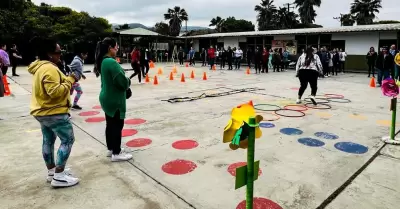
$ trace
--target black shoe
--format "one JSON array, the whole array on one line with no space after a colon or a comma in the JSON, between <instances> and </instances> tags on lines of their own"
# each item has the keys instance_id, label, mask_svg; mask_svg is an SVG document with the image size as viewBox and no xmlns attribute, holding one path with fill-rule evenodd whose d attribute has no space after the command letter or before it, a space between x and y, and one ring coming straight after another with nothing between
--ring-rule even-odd
<instances>
[{"instance_id":1,"label":"black shoe","mask_svg":"<svg viewBox=\"0 0 400 209\"><path fill-rule=\"evenodd\" d=\"M20 75L16 74L11 75L14 76L18 77Z\"/></svg>"},{"instance_id":2,"label":"black shoe","mask_svg":"<svg viewBox=\"0 0 400 209\"><path fill-rule=\"evenodd\" d=\"M81 109L83 108L78 105L73 105L72 108L78 110L83 110Z\"/></svg>"}]
</instances>

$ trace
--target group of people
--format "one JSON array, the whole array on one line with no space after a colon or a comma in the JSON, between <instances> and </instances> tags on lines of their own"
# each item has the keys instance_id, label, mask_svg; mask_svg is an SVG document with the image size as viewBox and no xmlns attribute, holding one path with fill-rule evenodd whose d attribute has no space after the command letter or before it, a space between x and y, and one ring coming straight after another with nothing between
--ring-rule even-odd
<instances>
[{"instance_id":1,"label":"group of people","mask_svg":"<svg viewBox=\"0 0 400 209\"><path fill-rule=\"evenodd\" d=\"M130 55L131 55L131 66L134 71L134 73L130 76L130 80L131 79L136 76L138 76L139 85L140 84L142 84L142 78L145 78L148 73L150 68L149 64L152 59L152 55L147 48L145 48L141 50L139 47L135 46L132 51Z\"/></svg>"},{"instance_id":2,"label":"group of people","mask_svg":"<svg viewBox=\"0 0 400 209\"><path fill-rule=\"evenodd\" d=\"M326 47L322 47L321 49L316 52L319 57L322 64L322 69L323 75L322 73L321 77L328 77L336 75L334 74L338 75L338 72L345 73L345 65L347 54L344 50L336 48L328 50Z\"/></svg>"},{"instance_id":3,"label":"group of people","mask_svg":"<svg viewBox=\"0 0 400 209\"><path fill-rule=\"evenodd\" d=\"M19 76L16 72L18 61L23 58L19 55L17 48L15 44L12 45L10 50L8 52L7 49L7 45L3 43L0 43L0 70L1 68L0 75L0 97L3 97L4 95L5 90L3 80L3 76L7 76L8 68L12 66L12 76L16 76L17 77Z\"/></svg>"},{"instance_id":4,"label":"group of people","mask_svg":"<svg viewBox=\"0 0 400 209\"><path fill-rule=\"evenodd\" d=\"M392 45L390 49L387 47L382 47L380 52L376 52L374 47L371 47L369 51L366 56L366 60L368 65L368 77L372 76L375 77L375 69L377 72L378 76L377 80L378 86L381 86L383 80L390 77L399 81L400 77L400 51L396 49L396 45Z\"/></svg>"}]
</instances>

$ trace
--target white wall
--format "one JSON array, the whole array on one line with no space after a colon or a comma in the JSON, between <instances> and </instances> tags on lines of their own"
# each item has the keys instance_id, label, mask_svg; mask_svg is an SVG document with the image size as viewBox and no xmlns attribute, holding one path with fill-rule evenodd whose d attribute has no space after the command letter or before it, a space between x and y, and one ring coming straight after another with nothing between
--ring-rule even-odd
<instances>
[{"instance_id":1,"label":"white wall","mask_svg":"<svg viewBox=\"0 0 400 209\"><path fill-rule=\"evenodd\" d=\"M239 41L240 41L239 37L224 37L223 40L224 44L224 48L228 48L230 46L231 48L236 47L240 46L239 45Z\"/></svg>"},{"instance_id":2,"label":"white wall","mask_svg":"<svg viewBox=\"0 0 400 209\"><path fill-rule=\"evenodd\" d=\"M199 47L199 40L198 39L194 39L193 42L193 47L195 51L199 51L200 50Z\"/></svg>"},{"instance_id":3,"label":"white wall","mask_svg":"<svg viewBox=\"0 0 400 209\"><path fill-rule=\"evenodd\" d=\"M379 41L379 33L377 32L365 32L363 33L344 33L332 34L332 40L345 40L345 49L348 55L365 55L371 46L375 48L376 49L378 49Z\"/></svg>"}]
</instances>

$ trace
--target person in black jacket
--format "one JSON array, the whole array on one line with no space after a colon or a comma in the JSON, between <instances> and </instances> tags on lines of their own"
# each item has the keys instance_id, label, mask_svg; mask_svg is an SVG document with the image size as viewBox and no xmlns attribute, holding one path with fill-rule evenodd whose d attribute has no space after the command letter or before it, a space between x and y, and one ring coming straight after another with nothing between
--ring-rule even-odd
<instances>
[{"instance_id":1,"label":"person in black jacket","mask_svg":"<svg viewBox=\"0 0 400 209\"><path fill-rule=\"evenodd\" d=\"M227 52L224 47L223 49L222 47L221 52L222 52L220 57L221 61L221 63L220 68L223 69L225 68L225 65L227 57Z\"/></svg>"},{"instance_id":2,"label":"person in black jacket","mask_svg":"<svg viewBox=\"0 0 400 209\"><path fill-rule=\"evenodd\" d=\"M376 61L375 66L378 72L378 78L377 80L378 86L381 86L383 78L384 79L386 79L390 77L390 73L394 66L394 59L392 55L388 52L388 48L387 47L383 47L383 49L381 53L377 56L377 60Z\"/></svg>"},{"instance_id":3,"label":"person in black jacket","mask_svg":"<svg viewBox=\"0 0 400 209\"><path fill-rule=\"evenodd\" d=\"M375 77L375 63L377 59L377 55L378 56L376 52L375 51L374 47L370 47L370 49L366 56L366 58L368 66L368 77L370 77L372 71L372 77Z\"/></svg>"},{"instance_id":4,"label":"person in black jacket","mask_svg":"<svg viewBox=\"0 0 400 209\"><path fill-rule=\"evenodd\" d=\"M251 68L251 61L253 58L253 53L251 49L249 48L247 48L246 56L248 65L248 68L252 69Z\"/></svg>"},{"instance_id":5,"label":"person in black jacket","mask_svg":"<svg viewBox=\"0 0 400 209\"><path fill-rule=\"evenodd\" d=\"M227 51L226 53L226 57L228 64L228 70L233 70L233 59L234 53L230 46L229 46Z\"/></svg>"},{"instance_id":6,"label":"person in black jacket","mask_svg":"<svg viewBox=\"0 0 400 209\"><path fill-rule=\"evenodd\" d=\"M254 55L254 61L256 74L259 73L261 73L261 65L262 57L262 53L259 47L257 47L255 52Z\"/></svg>"},{"instance_id":7,"label":"person in black jacket","mask_svg":"<svg viewBox=\"0 0 400 209\"><path fill-rule=\"evenodd\" d=\"M151 53L146 47L146 49L140 52L140 61L142 73L143 78L145 78L147 74L149 71L149 63L151 60Z\"/></svg>"},{"instance_id":8,"label":"person in black jacket","mask_svg":"<svg viewBox=\"0 0 400 209\"><path fill-rule=\"evenodd\" d=\"M206 58L207 56L207 51L203 48L202 47L202 51L200 55L201 57L202 63L202 67L205 66L207 66Z\"/></svg>"},{"instance_id":9,"label":"person in black jacket","mask_svg":"<svg viewBox=\"0 0 400 209\"><path fill-rule=\"evenodd\" d=\"M335 71L336 75L337 76L340 69L340 58L339 53L337 49L334 49L333 52L332 63L333 61L333 70L332 75L333 75Z\"/></svg>"}]
</instances>

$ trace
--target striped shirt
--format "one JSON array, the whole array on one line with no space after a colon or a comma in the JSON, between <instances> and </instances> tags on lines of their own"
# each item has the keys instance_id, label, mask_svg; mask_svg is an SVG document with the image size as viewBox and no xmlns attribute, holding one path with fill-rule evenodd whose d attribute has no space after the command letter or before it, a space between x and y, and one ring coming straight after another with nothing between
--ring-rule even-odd
<instances>
[{"instance_id":1,"label":"striped shirt","mask_svg":"<svg viewBox=\"0 0 400 209\"><path fill-rule=\"evenodd\" d=\"M319 56L316 54L312 55L314 56L314 60L309 63L311 64L307 65L306 64L306 54L304 54L299 57L299 58L296 65L296 72L297 74L299 70L306 69L313 70L317 71L321 73L323 68Z\"/></svg>"}]
</instances>

